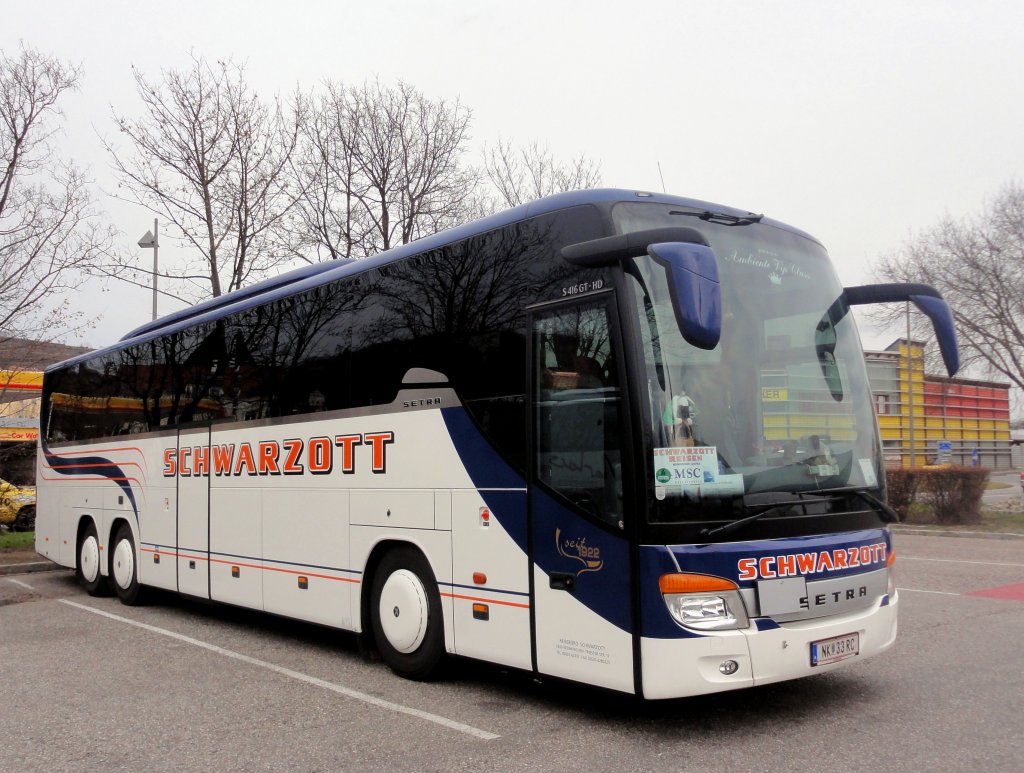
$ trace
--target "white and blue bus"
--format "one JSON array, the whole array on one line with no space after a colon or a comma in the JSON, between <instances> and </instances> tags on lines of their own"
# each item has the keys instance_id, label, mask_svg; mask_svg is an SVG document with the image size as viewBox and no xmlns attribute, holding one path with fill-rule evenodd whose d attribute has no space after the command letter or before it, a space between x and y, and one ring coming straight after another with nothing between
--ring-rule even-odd
<instances>
[{"instance_id":1,"label":"white and blue bus","mask_svg":"<svg viewBox=\"0 0 1024 773\"><path fill-rule=\"evenodd\" d=\"M822 245L807 234L753 213L688 199L618 189L556 195L365 259L318 264L184 310L138 328L114 345L57 365L45 373L38 465L37 551L76 572L89 594L111 589L128 605L148 586L353 631L370 641L394 672L427 679L450 654L653 698L669 698L751 686L830 670L888 649L897 634L897 601L882 456L852 305L909 300L931 317L949 370L958 366L949 309L933 289L917 284L843 288Z\"/></svg>"}]
</instances>

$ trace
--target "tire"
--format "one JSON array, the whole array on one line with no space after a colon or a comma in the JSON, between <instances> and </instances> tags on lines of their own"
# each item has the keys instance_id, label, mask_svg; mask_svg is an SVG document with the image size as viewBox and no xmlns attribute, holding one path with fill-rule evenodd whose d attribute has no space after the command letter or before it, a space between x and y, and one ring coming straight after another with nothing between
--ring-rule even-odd
<instances>
[{"instance_id":1,"label":"tire","mask_svg":"<svg viewBox=\"0 0 1024 773\"><path fill-rule=\"evenodd\" d=\"M129 606L134 606L142 603L143 597L142 588L138 582L137 569L138 565L137 554L131 530L127 524L122 524L119 528L113 541L113 548L110 555L110 580L112 588L122 603Z\"/></svg>"},{"instance_id":2,"label":"tire","mask_svg":"<svg viewBox=\"0 0 1024 773\"><path fill-rule=\"evenodd\" d=\"M89 595L94 596L104 595L104 583L106 578L102 576L100 568L101 555L95 523L90 522L80 536L76 548L76 577Z\"/></svg>"},{"instance_id":3,"label":"tire","mask_svg":"<svg viewBox=\"0 0 1024 773\"><path fill-rule=\"evenodd\" d=\"M444 627L440 598L435 577L425 557L416 549L409 547L399 547L388 552L381 561L373 577L370 605L371 626L375 642L382 658L396 674L414 680L428 680L436 675L444 658Z\"/></svg>"},{"instance_id":4,"label":"tire","mask_svg":"<svg viewBox=\"0 0 1024 773\"><path fill-rule=\"evenodd\" d=\"M36 509L34 505L28 505L20 509L17 514L14 522L12 526L12 531L19 531L26 532L34 530L36 513Z\"/></svg>"}]
</instances>

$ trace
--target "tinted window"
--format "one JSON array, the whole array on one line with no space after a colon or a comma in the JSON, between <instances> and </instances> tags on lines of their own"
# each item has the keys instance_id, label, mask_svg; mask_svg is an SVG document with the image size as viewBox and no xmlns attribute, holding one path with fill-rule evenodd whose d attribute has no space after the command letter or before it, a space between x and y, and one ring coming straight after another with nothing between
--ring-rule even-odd
<instances>
[{"instance_id":1,"label":"tinted window","mask_svg":"<svg viewBox=\"0 0 1024 773\"><path fill-rule=\"evenodd\" d=\"M606 304L598 301L576 305L537 315L534 320L535 423L536 471L538 479L584 510L613 525L622 525L622 459L620 433L622 402Z\"/></svg>"},{"instance_id":2,"label":"tinted window","mask_svg":"<svg viewBox=\"0 0 1024 773\"><path fill-rule=\"evenodd\" d=\"M130 396L100 422L89 403L54 400L53 440L81 439L201 421L250 420L393 403L409 368L428 368L446 375L480 428L517 468L526 471L526 400L527 332L524 308L537 301L559 297L563 287L580 281L579 272L559 257L560 246L604 235L595 209L582 207L490 232L322 287L252 308L213 323L206 323L49 377L53 392L88 397Z\"/></svg>"}]
</instances>

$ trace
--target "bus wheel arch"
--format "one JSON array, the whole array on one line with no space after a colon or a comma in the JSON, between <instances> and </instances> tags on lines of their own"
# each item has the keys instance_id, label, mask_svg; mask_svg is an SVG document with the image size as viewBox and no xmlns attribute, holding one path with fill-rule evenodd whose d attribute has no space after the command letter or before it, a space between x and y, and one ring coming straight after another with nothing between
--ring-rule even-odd
<instances>
[{"instance_id":1,"label":"bus wheel arch","mask_svg":"<svg viewBox=\"0 0 1024 773\"><path fill-rule=\"evenodd\" d=\"M443 612L436 578L428 560L421 550L410 542L388 541L375 546L367 563L362 600L363 630L369 632L380 656L396 674L415 680L428 680L437 674L445 656Z\"/></svg>"},{"instance_id":2,"label":"bus wheel arch","mask_svg":"<svg viewBox=\"0 0 1024 773\"><path fill-rule=\"evenodd\" d=\"M91 515L82 515L79 520L77 531L75 554L75 572L76 578L90 596L104 595L104 588L105 578L101 570L101 552L97 524Z\"/></svg>"},{"instance_id":3,"label":"bus wheel arch","mask_svg":"<svg viewBox=\"0 0 1024 773\"><path fill-rule=\"evenodd\" d=\"M139 573L138 548L133 530L127 520L119 518L111 524L111 535L109 557L109 579L111 587L123 604L130 606L139 605L142 600L142 587L139 582Z\"/></svg>"}]
</instances>

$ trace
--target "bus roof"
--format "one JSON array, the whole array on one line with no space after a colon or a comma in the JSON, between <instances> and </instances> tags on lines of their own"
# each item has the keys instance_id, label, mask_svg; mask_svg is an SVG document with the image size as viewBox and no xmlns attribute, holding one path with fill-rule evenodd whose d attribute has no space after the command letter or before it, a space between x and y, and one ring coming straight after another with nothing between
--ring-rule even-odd
<instances>
[{"instance_id":1,"label":"bus roof","mask_svg":"<svg viewBox=\"0 0 1024 773\"><path fill-rule=\"evenodd\" d=\"M193 324L215 320L262 303L293 295L353 275L361 273L434 249L533 217L581 205L635 201L658 203L708 210L738 217L750 216L751 212L708 202L660 193L622 189L591 189L552 195L392 248L369 258L334 260L303 267L169 314L133 329L114 344L55 364L45 370L49 372L80 363L105 353L115 351L187 328ZM766 218L762 222L811 238L808 234L785 224Z\"/></svg>"}]
</instances>

